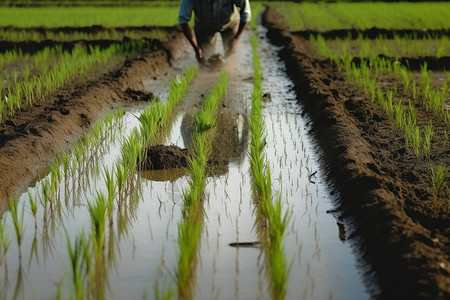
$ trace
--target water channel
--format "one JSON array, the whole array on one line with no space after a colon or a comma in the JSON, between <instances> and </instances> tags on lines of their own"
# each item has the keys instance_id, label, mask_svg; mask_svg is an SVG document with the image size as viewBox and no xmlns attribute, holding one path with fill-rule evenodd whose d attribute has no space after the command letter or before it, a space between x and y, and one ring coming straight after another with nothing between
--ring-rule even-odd
<instances>
[{"instance_id":1,"label":"water channel","mask_svg":"<svg viewBox=\"0 0 450 300\"><path fill-rule=\"evenodd\" d=\"M267 135L266 153L272 172L273 191L280 193L284 207L293 214L283 243L290 270L286 299L366 299L370 297L366 290L350 245L346 242L342 227L328 211L333 209L334 196L330 195L327 183L321 170L317 150L308 135L307 121L302 115L292 83L286 76L283 65L277 57L277 49L267 41L263 27L254 32L249 30L242 37L237 54L227 62L225 69L229 76L229 85L225 99L218 113L218 138L214 147L214 155L227 163L210 170L205 193L205 211L203 231L199 248L194 294L194 299L270 299L271 295L264 268L264 255L259 247L230 247L229 243L259 241L254 225L255 215L248 158L249 131L247 120L250 110L250 94L253 84L253 72L251 50L249 39L251 34L257 34L260 40L259 49L263 74L263 89L266 94L263 111ZM62 180L59 190L60 205L55 205L51 215L44 214L42 207L38 208L35 230L28 197L41 189L46 177L40 180L20 197L18 207L24 211L24 236L20 252L16 243L10 214L6 213L5 227L10 233L11 244L0 266L0 299L26 299L73 298L73 287L66 240L73 241L76 235L90 230L90 218L87 207L100 190L106 193L104 182L104 170L112 170L121 153L121 143L139 123L137 119L143 107L126 108L125 116L115 124L103 145L92 152L84 165L80 166L75 176ZM107 227L105 244L106 270L103 280L105 299L155 299L155 289L163 290L175 286L174 275L177 271L177 233L187 178L185 173L153 172L137 172L125 209L115 211L114 223ZM218 78L219 72L201 69L191 86L185 99L176 109L176 114L165 142L183 147L189 147L193 116ZM169 80L196 62L189 48L179 54L170 71L158 80L149 79L144 81L144 86L163 100L167 98Z\"/></svg>"}]
</instances>

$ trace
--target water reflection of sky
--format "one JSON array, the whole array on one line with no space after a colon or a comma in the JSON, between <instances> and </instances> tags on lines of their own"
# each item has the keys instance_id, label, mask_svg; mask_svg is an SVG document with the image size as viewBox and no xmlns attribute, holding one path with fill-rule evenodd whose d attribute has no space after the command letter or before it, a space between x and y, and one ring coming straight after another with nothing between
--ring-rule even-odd
<instances>
[{"instance_id":1,"label":"water reflection of sky","mask_svg":"<svg viewBox=\"0 0 450 300\"><path fill-rule=\"evenodd\" d=\"M348 245L339 240L336 218L325 212L333 207L332 200L317 161L314 148L306 134L307 130L289 80L285 76L274 53L275 49L260 38L260 52L264 77L263 90L271 93L272 102L265 102L264 116L267 132L267 157L272 170L273 191L279 191L286 209L291 209L293 216L284 243L287 261L292 263L286 299L361 299L368 298L355 265L355 259ZM223 152L230 159L227 167L208 177L205 198L204 228L198 252L199 261L196 273L195 299L270 299L270 292L264 269L264 255L258 247L244 248L230 247L228 243L257 241L258 237L254 228L254 209L248 159L248 132L245 123L251 84L247 82L241 90L227 93L228 101L241 101L243 112L235 114L229 111L223 115L225 124L233 124L233 129L224 141L231 144L223 149L239 149L240 154ZM42 206L38 210L36 235L26 193L21 196L19 207L24 204L25 234L22 246L22 260L19 264L17 247L11 230L12 242L6 258L7 266L1 265L1 298L13 298L16 291L19 298L55 299L59 285L63 295L70 295L72 290L65 232L73 239L78 232L90 232L90 219L87 209L87 202L92 200L98 191L106 191L101 173L104 168L110 170L121 155L121 142L138 123L138 111L126 114L118 132L102 150L101 155L92 157L90 165L80 168L76 179L62 184L60 193L63 205L45 223ZM107 297L117 299L154 298L155 285L163 289L173 285L176 268L178 223L181 218L182 192L186 185L186 176L176 177L169 181L150 180L151 174L137 173L135 177L137 196L130 198L121 212L115 211L114 224L106 230L105 255L108 259ZM187 117L185 113L179 113L174 119L166 143L186 147L189 133L183 122ZM244 69L252 68L248 46L241 46L240 61ZM238 86L247 75L237 76L230 84ZM247 45L249 34L243 36L242 45ZM70 192L68 197L64 198L66 186Z\"/></svg>"}]
</instances>

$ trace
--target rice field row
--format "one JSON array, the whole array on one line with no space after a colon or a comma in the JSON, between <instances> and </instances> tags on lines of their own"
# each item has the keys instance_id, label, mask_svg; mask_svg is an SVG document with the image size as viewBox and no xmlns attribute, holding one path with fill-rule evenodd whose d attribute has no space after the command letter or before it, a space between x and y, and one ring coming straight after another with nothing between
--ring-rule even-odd
<instances>
[{"instance_id":1,"label":"rice field row","mask_svg":"<svg viewBox=\"0 0 450 300\"><path fill-rule=\"evenodd\" d=\"M51 249L60 235L65 235L69 266L69 274L63 275L55 293L60 297L72 295L77 299L82 299L87 297L106 298L108 274L112 257L116 246L111 239L121 239L126 236L138 205L139 186L135 178L135 172L139 159L145 153L145 145L152 140L157 139L169 119L172 107L182 99L189 83L195 75L197 67L188 69L186 76L178 76L171 84L171 96L166 105L154 104L145 110L147 114L154 115L150 112L160 112L159 119L154 119L154 125L149 124L146 118L141 118L141 127L126 131L129 136L120 135L115 141L123 140L121 148L121 159L108 166L99 164L99 155L104 155L106 151L101 151L102 147L109 147L115 142L109 137L108 132L123 132L118 122L124 113L120 109L113 115L107 115L104 121L93 127L91 134L87 135L78 143L73 145L73 151L62 153L50 167L50 175L39 182L38 186L28 192L28 199L23 201L11 200L11 210L2 217L0 229L0 252L4 268L10 258L7 254L14 234L16 238L20 269L22 262L22 242L26 243L27 252L31 251L29 265L34 252L38 251L35 244L29 250L29 242L22 238L26 235L24 223L26 216L23 212L30 211L33 215L35 224L34 237L42 235L44 253ZM82 210L88 211L89 218L88 223L88 228L76 226L69 229L65 226L59 229L55 225L59 222L70 223L70 218L79 215L83 216ZM2 297L8 295L9 287L5 286L2 289ZM6 277L3 284L9 284ZM11 264L18 263L13 259Z\"/></svg>"},{"instance_id":2,"label":"rice field row","mask_svg":"<svg viewBox=\"0 0 450 300\"><path fill-rule=\"evenodd\" d=\"M97 40L121 40L125 37L132 39L140 39L144 38L151 39L162 39L166 36L163 31L156 29L152 29L147 31L128 29L119 31L117 28L107 28L94 32L83 32L82 28L78 31L70 32L51 30L38 31L33 28L29 28L17 30L13 30L6 28L0 29L0 40L5 41L11 41L15 42L20 41L33 41L37 42L47 40L51 40L57 42L71 41L84 40L88 41Z\"/></svg>"},{"instance_id":3,"label":"rice field row","mask_svg":"<svg viewBox=\"0 0 450 300\"><path fill-rule=\"evenodd\" d=\"M250 164L254 194L254 200L257 213L255 222L255 226L258 230L259 236L264 249L266 264L266 272L270 280L273 299L284 299L285 297L289 273L289 267L285 257L283 245L283 237L286 230L289 225L290 215L282 206L281 195L275 196L272 195L272 188L271 169L266 159L265 148L266 144L265 139L265 127L262 115L262 75L258 53L258 40L256 36L252 36L251 41L253 52L254 78L254 88L251 95L252 107L250 118L251 139L250 150Z\"/></svg>"},{"instance_id":4,"label":"rice field row","mask_svg":"<svg viewBox=\"0 0 450 300\"><path fill-rule=\"evenodd\" d=\"M148 25L155 26L172 26L178 23L178 6L156 5L149 4L148 6L136 7L117 7L112 6L106 7L96 7L92 6L78 7L0 7L0 13L2 17L0 21L0 27L11 26L26 28L44 26L48 28L73 26L76 27L98 25L109 27L144 26Z\"/></svg>"},{"instance_id":5,"label":"rice field row","mask_svg":"<svg viewBox=\"0 0 450 300\"><path fill-rule=\"evenodd\" d=\"M350 37L343 39L324 39L320 34L317 37L311 36L309 40L317 44L325 44L335 53L340 56L345 56L349 55L353 57L368 58L374 58L380 55L380 54L394 58L409 57L421 57L425 56L434 57L439 57L450 56L450 40L449 36L437 37L430 36L423 39L418 39L413 36L407 37L402 37L395 34L393 39L388 39L384 36L380 36L375 39L367 39L360 35L354 40Z\"/></svg>"},{"instance_id":6,"label":"rice field row","mask_svg":"<svg viewBox=\"0 0 450 300\"><path fill-rule=\"evenodd\" d=\"M320 38L312 41L318 48L321 55L331 59L338 67L344 70L346 81L363 89L374 105L378 107L386 113L396 129L404 133L406 146L410 149L420 158L428 159L434 152L442 147L447 148L449 144L450 114L448 109L450 86L450 72L446 71L435 74L428 70L426 62L422 65L420 73L408 71L407 66L403 66L394 60L378 57L363 59L360 64L355 64L351 55L345 51L341 53L334 51L325 40ZM433 185L437 199L446 197L450 191L445 181L449 167L442 163L430 164L430 181ZM435 124L441 119L446 126L437 128ZM433 145L434 139L443 141L443 145ZM450 203L439 203L438 204L450 207ZM418 114L422 115L419 123Z\"/></svg>"},{"instance_id":7,"label":"rice field row","mask_svg":"<svg viewBox=\"0 0 450 300\"><path fill-rule=\"evenodd\" d=\"M450 26L450 3L446 2L426 2L418 3L406 2L392 3L388 2L362 3L343 2L331 3L306 3L272 2L269 4L279 8L284 22L292 31L305 30L312 30L321 31L346 28L367 29L375 27L389 29L418 29L422 30L433 29L448 29Z\"/></svg>"},{"instance_id":8,"label":"rice field row","mask_svg":"<svg viewBox=\"0 0 450 300\"><path fill-rule=\"evenodd\" d=\"M114 44L104 50L97 46L88 48L84 47L75 47L71 52L63 50L61 46L48 47L33 56L29 55L22 55L21 51L9 51L0 55L0 66L4 69L0 76L0 122L4 121L5 118L13 116L17 111L26 106L31 106L42 101L67 84L82 78L98 69L110 64L114 64L123 59L125 55L134 56L146 49L153 47L149 41L140 40L119 44Z\"/></svg>"},{"instance_id":9,"label":"rice field row","mask_svg":"<svg viewBox=\"0 0 450 300\"><path fill-rule=\"evenodd\" d=\"M190 175L188 182L188 186L183 192L184 201L182 211L183 218L178 222L178 234L177 238L178 246L178 264L174 274L176 275L178 296L182 299L194 299L194 285L198 259L198 246L203 228L204 216L203 207L204 191L206 183L206 176L205 172L206 166L212 151L212 147L216 131L216 112L220 101L223 97L227 88L227 78L226 73L222 72L219 80L203 103L201 110L196 114L194 127L193 140L190 147L192 152L192 157L188 161L188 168Z\"/></svg>"}]
</instances>

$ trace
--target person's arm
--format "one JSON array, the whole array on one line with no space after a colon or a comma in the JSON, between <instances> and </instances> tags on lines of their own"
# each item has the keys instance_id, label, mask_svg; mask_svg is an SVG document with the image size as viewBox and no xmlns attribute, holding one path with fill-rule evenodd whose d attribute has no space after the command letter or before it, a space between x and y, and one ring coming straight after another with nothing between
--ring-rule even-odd
<instances>
[{"instance_id":1,"label":"person's arm","mask_svg":"<svg viewBox=\"0 0 450 300\"><path fill-rule=\"evenodd\" d=\"M234 38L230 40L228 50L224 57L226 57L230 55L236 51L237 44L239 40L242 33L243 33L247 26L248 22L240 22L238 30Z\"/></svg>"},{"instance_id":2,"label":"person's arm","mask_svg":"<svg viewBox=\"0 0 450 300\"><path fill-rule=\"evenodd\" d=\"M202 49L201 49L197 43L197 42L192 33L192 31L188 24L186 23L185 23L180 24L180 25L184 34L186 38L189 42L193 48L195 52L196 57L199 62L202 62L204 58L203 57Z\"/></svg>"},{"instance_id":3,"label":"person's arm","mask_svg":"<svg viewBox=\"0 0 450 300\"><path fill-rule=\"evenodd\" d=\"M188 24L191 18L192 13L193 9L193 4L192 0L182 0L180 3L179 13L178 17L179 23L186 38L194 49L196 57L199 62L203 61L203 55L202 51L193 35L192 31Z\"/></svg>"},{"instance_id":4,"label":"person's arm","mask_svg":"<svg viewBox=\"0 0 450 300\"><path fill-rule=\"evenodd\" d=\"M237 44L242 33L243 33L247 26L251 18L251 10L249 0L235 0L235 5L240 8L240 22L238 30L234 38L230 40L229 47L227 52L225 56L229 56L231 54L236 51Z\"/></svg>"}]
</instances>

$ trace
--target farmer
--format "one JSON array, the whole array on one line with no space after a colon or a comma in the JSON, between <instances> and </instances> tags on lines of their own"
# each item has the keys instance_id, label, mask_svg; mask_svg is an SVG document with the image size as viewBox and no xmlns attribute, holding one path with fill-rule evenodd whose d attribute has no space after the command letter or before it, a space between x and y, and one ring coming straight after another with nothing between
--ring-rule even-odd
<instances>
[{"instance_id":1,"label":"farmer","mask_svg":"<svg viewBox=\"0 0 450 300\"><path fill-rule=\"evenodd\" d=\"M198 61L202 62L211 55L215 45L216 37L216 33L220 32L222 38L225 56L226 57L236 51L237 43L242 33L245 29L251 17L251 13L249 0L181 0L179 11L179 22L184 34L194 49ZM194 24L195 38L193 37L192 31L188 24L191 18L192 12L194 12L195 18L195 26ZM239 13L236 7L240 8Z\"/></svg>"}]
</instances>

